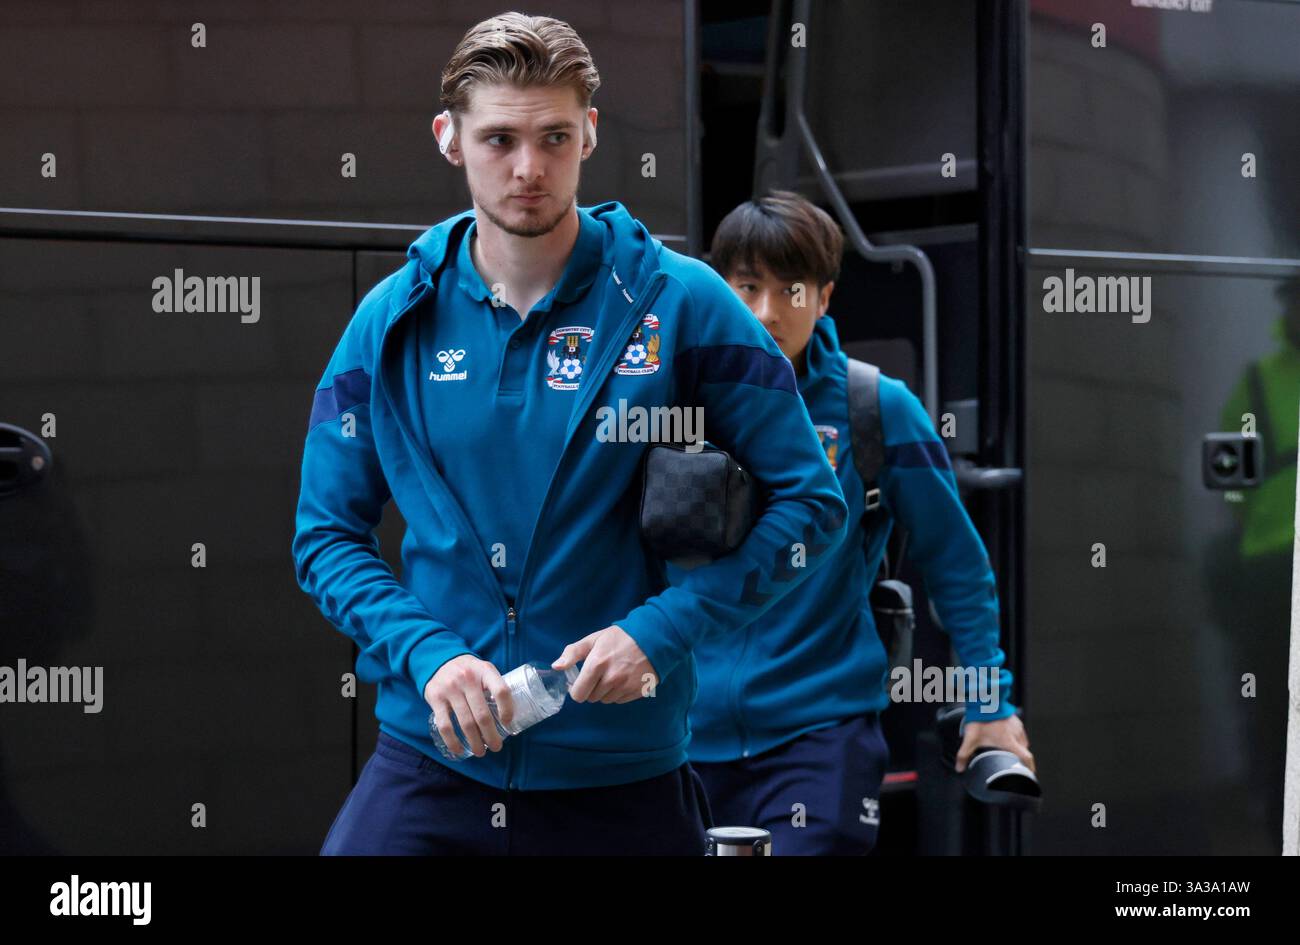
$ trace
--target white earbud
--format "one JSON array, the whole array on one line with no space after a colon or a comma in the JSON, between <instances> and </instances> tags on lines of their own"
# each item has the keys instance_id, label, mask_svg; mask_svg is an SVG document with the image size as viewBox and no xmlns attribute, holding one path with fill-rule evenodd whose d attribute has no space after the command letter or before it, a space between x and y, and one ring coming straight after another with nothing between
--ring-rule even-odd
<instances>
[{"instance_id":1,"label":"white earbud","mask_svg":"<svg viewBox=\"0 0 1300 945\"><path fill-rule=\"evenodd\" d=\"M446 118L447 123L439 138L439 147L442 154L446 154L452 142L455 132L454 123L451 114L449 110L444 110L441 115Z\"/></svg>"}]
</instances>

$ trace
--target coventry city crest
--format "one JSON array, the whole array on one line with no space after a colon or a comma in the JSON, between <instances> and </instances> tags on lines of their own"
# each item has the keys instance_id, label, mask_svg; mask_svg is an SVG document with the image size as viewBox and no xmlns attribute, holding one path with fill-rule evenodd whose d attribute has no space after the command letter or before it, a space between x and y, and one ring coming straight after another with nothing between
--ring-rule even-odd
<instances>
[{"instance_id":1,"label":"coventry city crest","mask_svg":"<svg viewBox=\"0 0 1300 945\"><path fill-rule=\"evenodd\" d=\"M829 425L815 425L815 429L818 434L821 445L833 470L837 468L839 431L837 427Z\"/></svg>"},{"instance_id":2,"label":"coventry city crest","mask_svg":"<svg viewBox=\"0 0 1300 945\"><path fill-rule=\"evenodd\" d=\"M546 382L551 389L562 390L573 390L579 386L588 348L593 334L593 328L581 326L570 326L556 329L549 334L546 357L548 369Z\"/></svg>"},{"instance_id":3,"label":"coventry city crest","mask_svg":"<svg viewBox=\"0 0 1300 945\"><path fill-rule=\"evenodd\" d=\"M626 347L621 359L614 369L616 374L629 375L653 374L661 365L659 354L660 345L659 320L654 314L647 314L636 327Z\"/></svg>"}]
</instances>

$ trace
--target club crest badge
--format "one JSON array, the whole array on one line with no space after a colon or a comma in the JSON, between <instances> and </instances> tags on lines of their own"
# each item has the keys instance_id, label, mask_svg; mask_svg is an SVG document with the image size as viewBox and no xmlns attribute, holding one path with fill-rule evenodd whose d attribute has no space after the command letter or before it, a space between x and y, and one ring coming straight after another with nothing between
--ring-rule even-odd
<instances>
[{"instance_id":1,"label":"club crest badge","mask_svg":"<svg viewBox=\"0 0 1300 945\"><path fill-rule=\"evenodd\" d=\"M654 314L647 314L635 328L619 362L614 369L615 373L625 375L641 375L655 373L661 365L659 354L660 345L659 320Z\"/></svg>"},{"instance_id":2,"label":"club crest badge","mask_svg":"<svg viewBox=\"0 0 1300 945\"><path fill-rule=\"evenodd\" d=\"M819 436L820 443L825 452L833 470L838 468L839 431L837 427L829 425L815 425L815 429Z\"/></svg>"},{"instance_id":3,"label":"club crest badge","mask_svg":"<svg viewBox=\"0 0 1300 945\"><path fill-rule=\"evenodd\" d=\"M545 382L552 390L573 390L578 388L585 365L587 352L594 330L584 326L570 326L554 329L548 337L546 358L548 369Z\"/></svg>"}]
</instances>

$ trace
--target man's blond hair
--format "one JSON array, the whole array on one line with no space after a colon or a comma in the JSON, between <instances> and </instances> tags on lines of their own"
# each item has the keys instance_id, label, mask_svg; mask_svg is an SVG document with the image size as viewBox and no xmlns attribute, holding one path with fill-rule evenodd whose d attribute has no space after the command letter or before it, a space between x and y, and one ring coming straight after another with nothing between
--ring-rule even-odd
<instances>
[{"instance_id":1,"label":"man's blond hair","mask_svg":"<svg viewBox=\"0 0 1300 945\"><path fill-rule=\"evenodd\" d=\"M468 109L470 93L479 84L506 83L524 87L568 85L574 89L580 104L586 110L601 81L587 47L569 24L554 18L510 12L487 19L470 28L459 42L442 73L440 97L441 106L457 118Z\"/></svg>"}]
</instances>

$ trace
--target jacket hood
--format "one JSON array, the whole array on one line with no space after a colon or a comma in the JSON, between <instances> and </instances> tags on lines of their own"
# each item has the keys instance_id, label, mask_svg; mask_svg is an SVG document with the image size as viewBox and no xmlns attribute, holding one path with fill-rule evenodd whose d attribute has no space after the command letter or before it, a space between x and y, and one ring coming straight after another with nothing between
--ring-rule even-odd
<instances>
[{"instance_id":1,"label":"jacket hood","mask_svg":"<svg viewBox=\"0 0 1300 945\"><path fill-rule=\"evenodd\" d=\"M660 268L659 255L662 243L653 237L642 223L633 217L619 201L610 201L589 207L578 207L579 213L585 213L605 227L603 260L612 267L612 279L620 286L627 301L631 302L640 295L651 277ZM407 251L408 258L418 261L417 283L434 283L441 269L459 248L460 242L476 218L472 209L446 219L430 228L411 243Z\"/></svg>"},{"instance_id":2,"label":"jacket hood","mask_svg":"<svg viewBox=\"0 0 1300 945\"><path fill-rule=\"evenodd\" d=\"M801 392L809 390L821 381L832 369L842 357L837 331L832 317L828 313L821 316L816 322L806 350L806 372L798 378L798 387Z\"/></svg>"}]
</instances>

